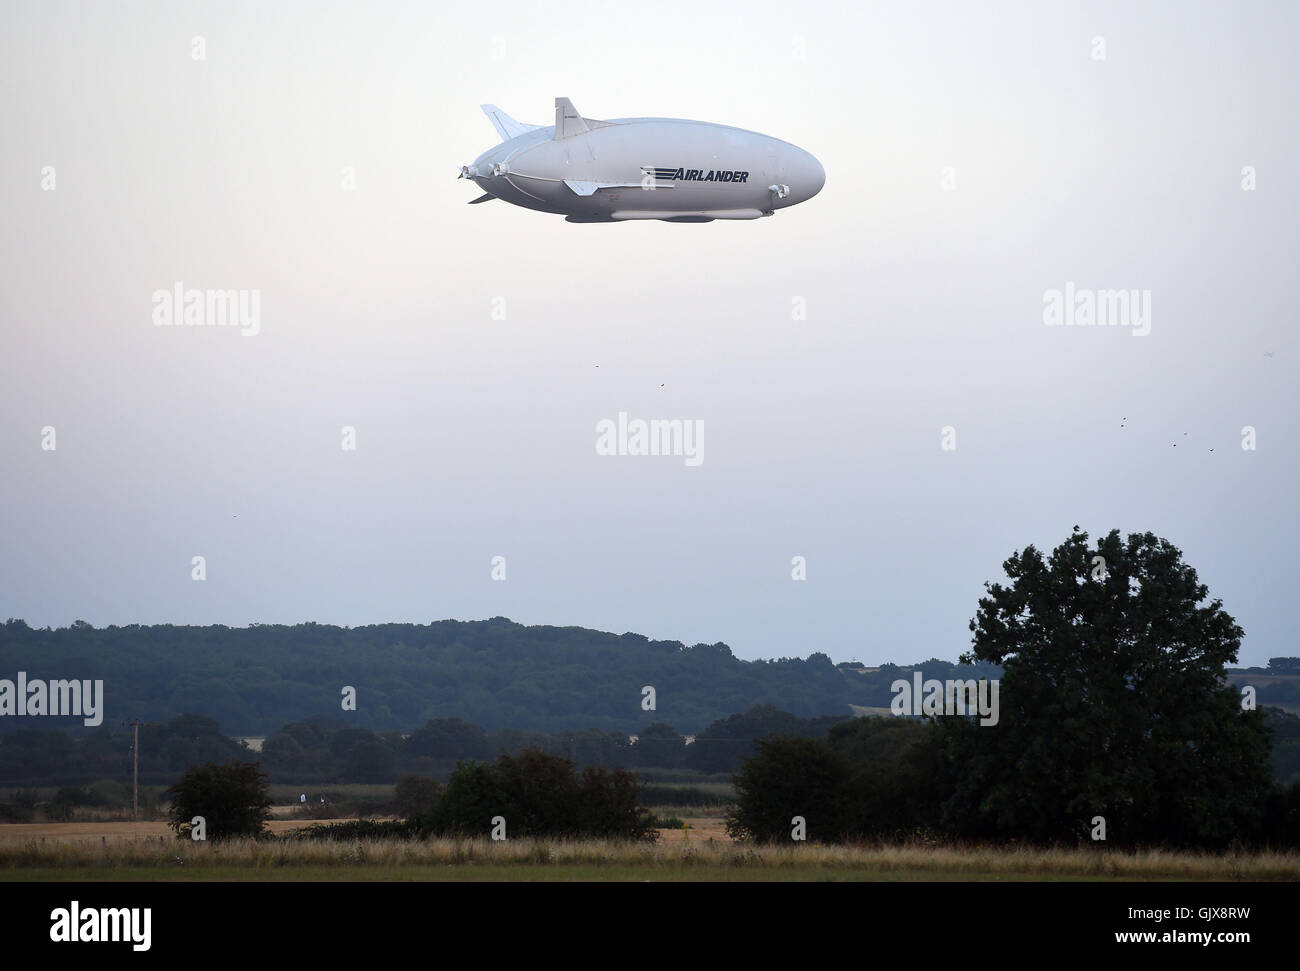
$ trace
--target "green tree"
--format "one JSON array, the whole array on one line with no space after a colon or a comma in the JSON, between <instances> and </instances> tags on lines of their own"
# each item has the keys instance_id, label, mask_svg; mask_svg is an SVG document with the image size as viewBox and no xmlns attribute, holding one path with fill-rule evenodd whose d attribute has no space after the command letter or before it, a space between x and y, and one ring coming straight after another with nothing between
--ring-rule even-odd
<instances>
[{"instance_id":1,"label":"green tree","mask_svg":"<svg viewBox=\"0 0 1300 971\"><path fill-rule=\"evenodd\" d=\"M1264 708L1265 715L1272 729L1273 748L1271 761L1274 779L1279 784L1284 786L1296 782L1300 782L1300 716L1290 713L1278 708Z\"/></svg>"},{"instance_id":2,"label":"green tree","mask_svg":"<svg viewBox=\"0 0 1300 971\"><path fill-rule=\"evenodd\" d=\"M465 722L458 718L444 719L431 719L422 727L413 732L406 743L406 748L409 754L440 759L469 760L486 758L489 754L490 748L485 731L480 726Z\"/></svg>"},{"instance_id":3,"label":"green tree","mask_svg":"<svg viewBox=\"0 0 1300 971\"><path fill-rule=\"evenodd\" d=\"M436 809L441 792L441 785L433 778L416 774L407 774L399 778L395 786L395 805L398 816L408 820L414 820L428 815Z\"/></svg>"},{"instance_id":4,"label":"green tree","mask_svg":"<svg viewBox=\"0 0 1300 971\"><path fill-rule=\"evenodd\" d=\"M888 839L903 838L939 829L939 808L948 793L945 788L947 775L942 768L940 727L930 720L886 717L860 717L831 727L827 743L851 763L850 800L846 829L856 836Z\"/></svg>"},{"instance_id":5,"label":"green tree","mask_svg":"<svg viewBox=\"0 0 1300 971\"><path fill-rule=\"evenodd\" d=\"M1110 843L1222 844L1253 833L1270 783L1268 729L1260 711L1243 711L1239 694L1226 683L1226 666L1236 660L1242 632L1217 599L1206 603L1208 591L1174 545L1147 532L1122 538L1116 529L1091 547L1078 527L1048 558L1031 546L1003 563L1010 584L990 583L971 624L974 648L962 658L1003 665L998 724L982 727L972 718L945 718L946 752L956 785L944 808L944 821L958 834L1009 836L1049 841L1087 838L1095 816L1104 816Z\"/></svg>"},{"instance_id":6,"label":"green tree","mask_svg":"<svg viewBox=\"0 0 1300 971\"><path fill-rule=\"evenodd\" d=\"M654 817L639 803L643 785L635 774L623 768L611 769L588 765L579 781L577 805L578 832L585 836L616 839L653 840L657 838Z\"/></svg>"},{"instance_id":7,"label":"green tree","mask_svg":"<svg viewBox=\"0 0 1300 971\"><path fill-rule=\"evenodd\" d=\"M575 835L579 832L579 789L572 760L530 748L517 756L501 755L494 768L503 798L503 806L499 813L507 819L508 832L523 836Z\"/></svg>"},{"instance_id":8,"label":"green tree","mask_svg":"<svg viewBox=\"0 0 1300 971\"><path fill-rule=\"evenodd\" d=\"M269 737L264 741L262 749L262 759L270 772L274 773L277 781L289 780L305 780L314 775L311 756L291 734L282 733Z\"/></svg>"},{"instance_id":9,"label":"green tree","mask_svg":"<svg viewBox=\"0 0 1300 971\"><path fill-rule=\"evenodd\" d=\"M357 741L349 747L341 760L341 780L368 783L390 782L397 775L397 753L377 737L372 736Z\"/></svg>"},{"instance_id":10,"label":"green tree","mask_svg":"<svg viewBox=\"0 0 1300 971\"><path fill-rule=\"evenodd\" d=\"M699 735L687 750L686 760L689 767L707 773L735 770L741 763L741 759L755 751L755 739L776 735L796 737L808 735L808 726L805 720L789 712L780 710L770 704L758 704L747 710L713 722Z\"/></svg>"},{"instance_id":11,"label":"green tree","mask_svg":"<svg viewBox=\"0 0 1300 971\"><path fill-rule=\"evenodd\" d=\"M495 763L460 763L450 777L436 809L421 821L421 833L480 835L490 833L494 816L505 818L507 837L584 836L638 839L655 837L649 814L639 806L640 782L628 771L588 767L579 778L570 759L527 748L517 756L502 754Z\"/></svg>"},{"instance_id":12,"label":"green tree","mask_svg":"<svg viewBox=\"0 0 1300 971\"><path fill-rule=\"evenodd\" d=\"M189 838L192 818L199 816L204 818L207 840L215 841L242 836L261 837L270 814L271 801L268 792L266 775L259 771L259 763L245 763L236 761L226 765L209 763L190 768L181 780L167 790L172 800L169 825L175 829L179 838Z\"/></svg>"},{"instance_id":13,"label":"green tree","mask_svg":"<svg viewBox=\"0 0 1300 971\"><path fill-rule=\"evenodd\" d=\"M491 819L497 815L504 815L502 808L507 808L504 794L490 764L477 762L460 762L450 776L435 810L419 821L421 834L477 835L486 834L491 830Z\"/></svg>"},{"instance_id":14,"label":"green tree","mask_svg":"<svg viewBox=\"0 0 1300 971\"><path fill-rule=\"evenodd\" d=\"M743 759L740 770L733 776L737 804L726 822L728 833L735 839L759 842L788 842L792 839L793 817L804 817L806 838L810 841L834 842L844 838L851 828L849 795L850 763L824 739L775 736L757 740L754 755Z\"/></svg>"}]
</instances>

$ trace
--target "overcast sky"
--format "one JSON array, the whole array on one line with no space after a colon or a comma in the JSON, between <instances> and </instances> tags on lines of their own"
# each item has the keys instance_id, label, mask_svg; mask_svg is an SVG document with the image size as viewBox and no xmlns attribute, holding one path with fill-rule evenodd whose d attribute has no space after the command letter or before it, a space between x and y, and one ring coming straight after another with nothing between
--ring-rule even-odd
<instances>
[{"instance_id":1,"label":"overcast sky","mask_svg":"<svg viewBox=\"0 0 1300 971\"><path fill-rule=\"evenodd\" d=\"M1017 548L1052 549L1078 524L1091 533L1151 531L1174 543L1246 631L1242 663L1293 653L1297 545L1297 325L1300 6L1293 3L936 4L464 3L9 3L0 30L0 276L0 614L44 624L375 622L494 617L730 645L741 658L827 654L877 663L959 655L984 585ZM807 148L825 165L827 185L816 199L753 223L580 225L476 197L455 171L500 140L478 106L491 101L524 123L552 124L557 95L591 118L685 117L756 130ZM597 455L596 423L618 417L703 421L703 458ZM183 286L259 292L259 328L155 326L155 292ZM1044 306L1066 288L1149 292L1149 326L1047 326ZM807 580L791 579L793 556L806 557ZM492 580L492 557L505 556L506 580Z\"/></svg>"}]
</instances>

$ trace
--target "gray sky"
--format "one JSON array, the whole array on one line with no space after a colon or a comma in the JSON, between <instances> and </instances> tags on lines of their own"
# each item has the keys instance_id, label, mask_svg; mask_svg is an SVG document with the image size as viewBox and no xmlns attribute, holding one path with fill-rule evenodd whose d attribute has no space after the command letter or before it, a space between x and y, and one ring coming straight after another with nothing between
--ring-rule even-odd
<instances>
[{"instance_id":1,"label":"gray sky","mask_svg":"<svg viewBox=\"0 0 1300 971\"><path fill-rule=\"evenodd\" d=\"M1296 319L1300 6L1293 4L747 4L501 3L461 3L45 3L7 6L0 35L0 275L0 614L43 624L374 622L493 617L730 644L740 657L827 654L873 662L957 656L979 596L1015 548L1056 546L1077 522L1092 534L1151 530L1173 542L1246 631L1242 663L1298 652L1291 622L1298 526ZM492 101L523 122L551 124L556 95L591 117L681 116L761 131L810 150L827 170L817 198L756 223L577 225L496 202L478 206L455 170L500 140L477 106ZM153 293L184 286L260 291L260 330L153 325ZM703 421L705 458L596 455L595 424L618 415ZM1150 291L1150 329L1045 325L1045 293L1075 288ZM790 579L794 555L807 557L807 581ZM192 556L206 557L206 581L191 580ZM506 581L491 580L494 555L506 557ZM341 448L342 426L356 428L356 450ZM942 427L955 428L956 450L941 449Z\"/></svg>"}]
</instances>

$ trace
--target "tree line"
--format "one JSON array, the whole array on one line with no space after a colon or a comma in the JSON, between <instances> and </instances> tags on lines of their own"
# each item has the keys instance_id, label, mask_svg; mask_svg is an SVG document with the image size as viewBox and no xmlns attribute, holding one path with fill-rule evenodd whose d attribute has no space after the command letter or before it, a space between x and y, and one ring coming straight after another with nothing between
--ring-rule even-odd
<instances>
[{"instance_id":1,"label":"tree line","mask_svg":"<svg viewBox=\"0 0 1300 971\"><path fill-rule=\"evenodd\" d=\"M384 781L404 770L430 777L442 765L460 784L476 814L509 791L496 775L530 752L574 767L657 765L713 771L737 765L738 803L728 825L738 839L846 840L918 835L946 839L1024 840L1039 843L1088 840L1125 845L1229 846L1235 843L1300 844L1300 780L1294 780L1299 718L1260 706L1265 691L1231 681L1243 632L1169 542L1149 534L1106 534L1093 546L1079 528L1048 555L1029 545L1003 562L1008 582L988 583L970 627L974 638L956 678L996 671L999 709L991 720L957 714L880 718L806 715L762 705L709 722L691 745L667 722L650 721L633 745L622 731L589 726L565 734L484 727L455 718L431 718L409 736L311 719L292 722L265 743L263 759L272 770L289 773L340 773L354 781ZM155 739L179 754L210 744L216 721L186 716L183 732L170 727ZM0 744L0 768L11 755L61 744L16 731ZM729 650L701 654L710 664L726 668ZM1292 658L1275 658L1277 677L1287 678ZM860 671L831 667L833 678L860 678Z\"/></svg>"},{"instance_id":2,"label":"tree line","mask_svg":"<svg viewBox=\"0 0 1300 971\"><path fill-rule=\"evenodd\" d=\"M148 784L166 784L195 764L238 760L259 762L272 781L297 784L342 783L391 783L407 773L447 778L461 761L484 761L533 749L567 758L580 767L686 770L707 774L735 771L759 738L771 735L819 736L849 716L804 718L768 705L757 705L745 712L718 719L692 740L664 722L651 723L633 740L628 734L590 729L552 733L505 729L490 733L481 727L456 718L432 719L410 733L383 732L350 726L339 716L293 722L264 740L260 755L220 732L217 721L202 715L185 715L159 725L140 726L140 780ZM23 730L0 737L0 786L81 785L103 779L131 778L133 733L106 728L79 739L60 731Z\"/></svg>"},{"instance_id":3,"label":"tree line","mask_svg":"<svg viewBox=\"0 0 1300 971\"><path fill-rule=\"evenodd\" d=\"M863 672L854 663L837 665L816 649L808 657L747 661L735 657L726 643L692 645L574 627L523 626L500 617L484 621L375 625L351 629L321 624L228 626L129 625L98 628L79 620L67 628L37 629L13 618L0 626L0 678L20 671L46 679L103 679L108 720L164 723L189 712L214 718L231 735L264 737L291 723L343 712L344 688L355 689L356 709L347 713L350 724L379 733L407 730L435 718L457 717L492 732L505 729L549 733L588 729L636 734L656 722L668 722L686 734L700 734L711 722L759 704L774 704L803 718L850 711L850 705L887 705L896 666ZM929 677L951 677L953 662L935 660L919 665ZM80 719L45 719L78 735L88 734ZM0 718L0 733L20 728L23 719ZM645 687L655 689L655 708L642 709Z\"/></svg>"},{"instance_id":4,"label":"tree line","mask_svg":"<svg viewBox=\"0 0 1300 971\"><path fill-rule=\"evenodd\" d=\"M1046 556L1031 545L1004 562L1008 583L989 583L972 622L972 648L967 657L1002 666L999 717L994 728L962 715L908 721L863 719L832 727L824 739L770 738L736 775L737 806L728 823L733 836L763 841L924 838L1149 846L1300 845L1300 780L1278 781L1269 762L1281 726L1294 754L1295 716L1265 713L1248 691L1228 680L1228 663L1235 661L1243 632L1169 542L1151 535L1110 533L1092 547L1077 526L1073 535Z\"/></svg>"},{"instance_id":5,"label":"tree line","mask_svg":"<svg viewBox=\"0 0 1300 971\"><path fill-rule=\"evenodd\" d=\"M516 755L503 753L493 762L462 762L451 774L445 786L425 776L407 776L396 786L400 820L381 822L366 820L308 827L287 838L348 840L370 837L488 836L495 839L530 837L590 837L653 841L659 821L639 803L643 782L630 770L588 766L579 770L570 759L529 748ZM267 838L271 807L266 776L255 763L233 762L226 764L209 763L189 769L182 779L168 789L170 823L179 838L190 838L196 819L202 819L203 839L219 841L235 837Z\"/></svg>"}]
</instances>

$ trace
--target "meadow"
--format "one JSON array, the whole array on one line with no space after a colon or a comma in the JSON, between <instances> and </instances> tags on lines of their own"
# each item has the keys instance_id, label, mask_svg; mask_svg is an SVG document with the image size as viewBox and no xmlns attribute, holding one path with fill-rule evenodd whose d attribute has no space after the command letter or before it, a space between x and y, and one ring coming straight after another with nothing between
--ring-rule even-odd
<instances>
[{"instance_id":1,"label":"meadow","mask_svg":"<svg viewBox=\"0 0 1300 971\"><path fill-rule=\"evenodd\" d=\"M1002 881L1300 881L1300 853L1197 853L1156 850L1128 852L1090 847L1059 849L987 846L899 845L805 845L755 846L733 843L715 829L717 819L700 818L701 829L662 831L656 844L600 840L466 839L322 841L238 840L212 844L183 841L150 832L80 833L46 836L0 832L0 881L180 880L335 881L889 881L979 880Z\"/></svg>"}]
</instances>

